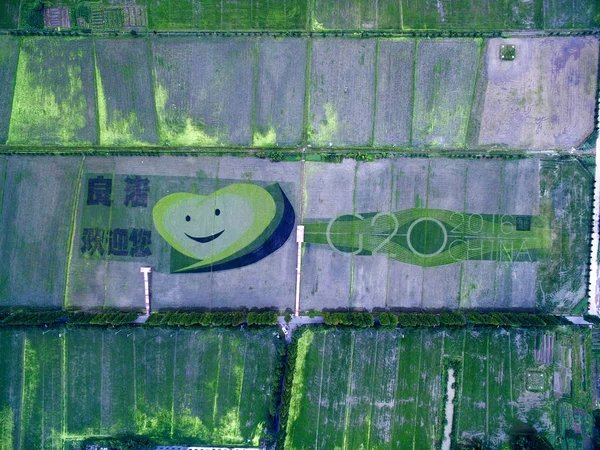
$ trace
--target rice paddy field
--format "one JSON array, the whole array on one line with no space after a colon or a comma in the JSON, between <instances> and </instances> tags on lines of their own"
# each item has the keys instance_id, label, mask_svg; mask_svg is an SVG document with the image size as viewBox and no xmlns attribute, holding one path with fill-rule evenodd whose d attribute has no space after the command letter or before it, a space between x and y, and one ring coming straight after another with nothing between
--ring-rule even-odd
<instances>
[{"instance_id":1,"label":"rice paddy field","mask_svg":"<svg viewBox=\"0 0 600 450\"><path fill-rule=\"evenodd\" d=\"M32 37L21 41L12 106L12 111L8 142L12 144L87 145L97 142L98 133L97 122L96 94L94 83L94 62L92 49L93 41L85 38L55 39Z\"/></svg>"},{"instance_id":2,"label":"rice paddy field","mask_svg":"<svg viewBox=\"0 0 600 450\"><path fill-rule=\"evenodd\" d=\"M0 270L0 306L15 306L143 309L143 282L140 266L152 266L152 309L268 307L282 311L294 307L296 259L295 225L305 225L301 286L301 309L521 309L568 313L585 301L589 247L589 230L592 177L577 160L399 158L360 163L348 158L339 163L314 162L273 162L252 157L79 157L7 156L0 159L1 199L0 257L9 263ZM157 221L165 198L175 193L205 202L240 184L262 199L254 211L235 216L242 206L229 209L222 205L208 212L205 222L185 221L195 209L173 216L178 229L190 225L185 242L196 236L223 252L218 233L235 230L249 218L269 214L264 191L277 192L283 209L275 209L273 217L285 217L285 230L278 233L277 246L243 263L221 267L216 258L202 270L189 272L192 263L207 258L171 237ZM221 217L230 225L217 226L216 209ZM257 244L268 242L256 234Z\"/></svg>"},{"instance_id":3,"label":"rice paddy field","mask_svg":"<svg viewBox=\"0 0 600 450\"><path fill-rule=\"evenodd\" d=\"M441 448L447 370L452 360L457 373L452 432L452 443L470 442L474 438L482 439L491 448L502 448L522 425L534 427L560 449L579 448L590 438L592 374L591 332L560 328L553 331L534 330L468 329L454 330L408 329L384 331L346 331L332 329L307 329L299 339L285 444L286 450L299 449L359 448L380 449L407 448Z\"/></svg>"},{"instance_id":4,"label":"rice paddy field","mask_svg":"<svg viewBox=\"0 0 600 450\"><path fill-rule=\"evenodd\" d=\"M360 163L348 160L336 165L313 162L306 162L304 211L305 239L301 296L304 309L344 308L425 309L437 310L446 308L571 310L585 297L592 176L577 163L527 159L518 161L421 159L412 158ZM526 227L532 235L521 234Z\"/></svg>"},{"instance_id":5,"label":"rice paddy field","mask_svg":"<svg viewBox=\"0 0 600 450\"><path fill-rule=\"evenodd\" d=\"M503 149L536 150L563 149L580 146L593 131L598 71L598 40L590 37L510 39L445 39L269 38L264 37L214 38L168 37L154 38L56 38L0 36L0 80L8 87L0 92L0 142L13 146L37 145L75 147L106 146L215 147L292 148L309 144L314 147L355 147L391 149ZM516 45L516 61L500 60L500 45Z\"/></svg>"},{"instance_id":6,"label":"rice paddy field","mask_svg":"<svg viewBox=\"0 0 600 450\"><path fill-rule=\"evenodd\" d=\"M515 39L437 39L312 37L174 37L130 38L122 37L70 38L1 36L0 41L0 78L8 88L0 92L0 142L12 146L42 145L85 148L95 145L137 147L151 145L167 150L173 147L297 148L301 146L378 149L477 149L559 150L580 146L593 131L598 72L598 40L591 37L570 37ZM500 60L500 45L515 45L516 60Z\"/></svg>"},{"instance_id":7,"label":"rice paddy field","mask_svg":"<svg viewBox=\"0 0 600 450\"><path fill-rule=\"evenodd\" d=\"M192 331L129 329L111 330L54 328L45 331L33 329L0 329L0 354L5 362L0 371L0 446L3 450L22 449L63 449L68 443L89 437L131 433L148 435L164 444L258 445L267 419L273 370L277 357L277 343L270 330L243 331L223 329L208 329Z\"/></svg>"},{"instance_id":8,"label":"rice paddy field","mask_svg":"<svg viewBox=\"0 0 600 450\"><path fill-rule=\"evenodd\" d=\"M276 31L367 30L405 31L416 30L471 30L486 31L491 30L588 29L600 26L599 6L592 0L532 0L514 0L499 2L491 0L476 2L465 0L423 1L417 2L409 0L380 0L374 3L367 0L352 0L343 2L290 0L258 2L254 0L169 0L126 0L116 3L106 0L95 2L94 10L99 12L102 19L90 20L90 14L81 0L62 0L61 4L72 8L72 27L81 19L85 21L78 25L83 28L102 29L125 29L135 26L150 30L167 31L197 30ZM31 20L27 15L34 4L34 0L8 0L2 4L4 14L0 26L5 29L17 28L20 16L20 27L31 26ZM119 11L119 6L139 8L144 20L132 22L116 16Z\"/></svg>"}]
</instances>

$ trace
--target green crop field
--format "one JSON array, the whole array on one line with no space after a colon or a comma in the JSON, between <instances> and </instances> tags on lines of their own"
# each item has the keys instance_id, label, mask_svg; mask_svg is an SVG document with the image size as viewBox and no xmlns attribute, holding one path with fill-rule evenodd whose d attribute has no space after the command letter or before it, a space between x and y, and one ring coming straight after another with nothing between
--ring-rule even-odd
<instances>
[{"instance_id":1,"label":"green crop field","mask_svg":"<svg viewBox=\"0 0 600 450\"><path fill-rule=\"evenodd\" d=\"M107 330L58 328L49 330L0 330L0 354L5 362L0 370L0 450L62 449L67 442L97 436L131 433L148 435L165 444L176 443L257 446L267 419L273 368L276 360L276 344L271 330L243 331L216 329L191 331L131 329Z\"/></svg>"},{"instance_id":2,"label":"green crop field","mask_svg":"<svg viewBox=\"0 0 600 450\"><path fill-rule=\"evenodd\" d=\"M374 3L368 0L348 0L340 3L324 0L271 0L265 1L243 0L123 0L117 3L106 0L94 2L93 7L87 2L79 0L63 0L59 3L72 9L71 24L94 29L120 29L134 26L158 31L183 30L289 31L294 30L310 31L333 30L469 30L564 29L587 29L600 26L600 10L595 0L510 0L501 2L493 0L474 1L470 0L417 1L411 0L379 0ZM43 26L43 18L40 11L33 11L34 0L8 0L3 3L0 27L7 29L16 28L21 4L20 27ZM141 8L142 21L131 23L121 17L120 6ZM97 17L90 18L92 8Z\"/></svg>"},{"instance_id":3,"label":"green crop field","mask_svg":"<svg viewBox=\"0 0 600 450\"><path fill-rule=\"evenodd\" d=\"M570 421L572 430L573 416L567 418L558 405L589 410L591 398L591 332L559 328L555 331L501 330L493 329L459 330L346 331L327 329L305 331L298 342L298 351L285 445L286 450L311 448L316 449L340 448L345 449L438 448L442 437L442 417L446 388L442 381L450 359L456 361L458 371L452 440L457 443L480 437L493 448L500 448L522 424L535 427L553 442L564 439ZM572 387L560 383L571 376L573 380ZM584 415L586 427L592 417ZM584 428L584 436L589 435L589 428ZM537 376L537 384L530 380Z\"/></svg>"},{"instance_id":4,"label":"green crop field","mask_svg":"<svg viewBox=\"0 0 600 450\"><path fill-rule=\"evenodd\" d=\"M0 143L5 143L8 137L9 126L12 106L14 84L19 50L19 43L18 39L8 36L0 36L0 85L4 87L0 91Z\"/></svg>"},{"instance_id":5,"label":"green crop field","mask_svg":"<svg viewBox=\"0 0 600 450\"><path fill-rule=\"evenodd\" d=\"M94 65L91 39L78 38L53 39L34 37L22 39L19 58L8 142L14 144L34 144L87 145L97 142L98 137L97 126L96 96L94 81Z\"/></svg>"},{"instance_id":6,"label":"green crop field","mask_svg":"<svg viewBox=\"0 0 600 450\"><path fill-rule=\"evenodd\" d=\"M154 0L143 0L137 4L145 5L148 11L150 29L163 30L197 29L210 30L298 30L306 28L306 14L307 2L303 0L271 0L258 2L254 0L229 0L225 1L217 0L172 0L168 1Z\"/></svg>"}]
</instances>

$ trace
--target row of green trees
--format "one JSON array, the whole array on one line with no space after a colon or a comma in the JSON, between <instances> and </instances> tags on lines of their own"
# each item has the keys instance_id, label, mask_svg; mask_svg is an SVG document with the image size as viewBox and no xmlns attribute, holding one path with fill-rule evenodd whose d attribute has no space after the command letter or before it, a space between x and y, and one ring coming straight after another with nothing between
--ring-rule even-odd
<instances>
[{"instance_id":1,"label":"row of green trees","mask_svg":"<svg viewBox=\"0 0 600 450\"><path fill-rule=\"evenodd\" d=\"M256 312L234 311L232 312L178 312L152 313L145 324L152 326L181 326L185 327L196 326L239 326L245 322L249 325L275 325L277 322L277 311Z\"/></svg>"},{"instance_id":2,"label":"row of green trees","mask_svg":"<svg viewBox=\"0 0 600 450\"><path fill-rule=\"evenodd\" d=\"M78 325L111 325L115 326L128 324L134 321L138 318L138 312L116 312L96 313L78 312L68 316L68 323Z\"/></svg>"},{"instance_id":3,"label":"row of green trees","mask_svg":"<svg viewBox=\"0 0 600 450\"><path fill-rule=\"evenodd\" d=\"M439 314L419 313L400 313L382 312L378 313L358 312L327 312L323 314L325 325L339 326L370 327L375 325L375 316L381 327L435 327L439 326L456 327L466 326L466 324L511 327L539 327L554 326L560 324L560 319L555 316L546 314L512 313L488 313L470 312L465 314L461 312L447 312Z\"/></svg>"},{"instance_id":4,"label":"row of green trees","mask_svg":"<svg viewBox=\"0 0 600 450\"><path fill-rule=\"evenodd\" d=\"M51 325L57 323L64 323L76 325L121 325L130 323L137 319L139 313L135 312L73 312L61 310L53 311L19 311L9 312L5 311L0 314L0 321L2 326L34 326Z\"/></svg>"}]
</instances>

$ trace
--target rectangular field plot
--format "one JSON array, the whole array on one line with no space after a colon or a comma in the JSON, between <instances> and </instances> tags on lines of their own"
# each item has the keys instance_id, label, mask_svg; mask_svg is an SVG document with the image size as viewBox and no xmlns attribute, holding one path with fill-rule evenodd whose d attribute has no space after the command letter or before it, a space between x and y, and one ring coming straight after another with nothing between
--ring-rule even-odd
<instances>
[{"instance_id":1,"label":"rectangular field plot","mask_svg":"<svg viewBox=\"0 0 600 450\"><path fill-rule=\"evenodd\" d=\"M315 39L312 43L312 59L309 116L309 142L319 146L337 145L366 146L371 144L373 125L376 40L366 40L329 38L331 39Z\"/></svg>"},{"instance_id":2,"label":"rectangular field plot","mask_svg":"<svg viewBox=\"0 0 600 450\"><path fill-rule=\"evenodd\" d=\"M94 81L94 65L91 39L81 38L72 38L58 39L38 37L27 37L22 39L19 59L8 142L12 144L35 144L86 145L97 143L98 139L96 112L96 95Z\"/></svg>"},{"instance_id":3,"label":"rectangular field plot","mask_svg":"<svg viewBox=\"0 0 600 450\"><path fill-rule=\"evenodd\" d=\"M258 77L256 89L255 112L255 120L252 143L254 147L282 145L299 145L303 136L303 123L305 96L305 77L306 55L307 41L303 39L274 40L267 38L258 41Z\"/></svg>"},{"instance_id":4,"label":"rectangular field plot","mask_svg":"<svg viewBox=\"0 0 600 450\"><path fill-rule=\"evenodd\" d=\"M393 40L380 40L378 46L377 99L377 104L375 116L374 146L398 145L405 145L410 143L413 107L413 94L415 41L406 39L395 39Z\"/></svg>"},{"instance_id":5,"label":"rectangular field plot","mask_svg":"<svg viewBox=\"0 0 600 450\"><path fill-rule=\"evenodd\" d=\"M307 2L300 0L269 0L265 1L245 0L172 0L167 2L159 0L143 0L136 3L146 5L148 12L149 28L153 30L298 30L306 28L306 21Z\"/></svg>"},{"instance_id":6,"label":"rectangular field plot","mask_svg":"<svg viewBox=\"0 0 600 450\"><path fill-rule=\"evenodd\" d=\"M306 200L304 206L305 243L301 296L302 309L379 308L440 310L445 308L516 309L569 312L585 295L586 260L589 252L590 176L576 161L543 161L532 159L513 161L448 161L441 159L395 159L367 163L345 162L341 164L306 163Z\"/></svg>"},{"instance_id":7,"label":"rectangular field plot","mask_svg":"<svg viewBox=\"0 0 600 450\"><path fill-rule=\"evenodd\" d=\"M296 245L291 235L296 221L295 211L299 211L299 192L300 164L281 162L275 163L254 158L206 157L185 158L165 157L146 159L141 163L139 157L125 158L86 158L82 175L72 255L69 266L67 303L84 309L108 307L143 309L143 279L139 271L142 265L152 265L152 309L194 307L206 308L273 307L283 310L294 304ZM245 236L236 235L253 224L256 217L256 230ZM176 211L158 220L161 208ZM173 235L173 230L185 228L187 234ZM170 199L174 199L171 207L165 206ZM212 252L215 258L208 258L206 252ZM205 235L213 237L202 243ZM185 209L176 213L179 204Z\"/></svg>"},{"instance_id":8,"label":"rectangular field plot","mask_svg":"<svg viewBox=\"0 0 600 450\"><path fill-rule=\"evenodd\" d=\"M272 307L283 311L293 305L297 254L294 229L299 222L305 226L301 284L301 309L449 309L459 308L498 309L510 308L568 313L586 296L592 176L576 160L460 160L401 158L361 163L349 158L338 164L310 162L303 164L251 158L218 157L95 158L65 157L57 158L11 156L0 160L2 202L0 257L11 262L0 271L0 302L6 306L74 306L86 309L109 307L143 309L143 281L139 266L152 265L152 309L192 307L203 308Z\"/></svg>"},{"instance_id":9,"label":"rectangular field plot","mask_svg":"<svg viewBox=\"0 0 600 450\"><path fill-rule=\"evenodd\" d=\"M481 40L456 40L445 39L433 41L427 40L418 41L415 71L415 91L412 132L412 144L416 146L451 147L455 148L464 147L471 109L475 81L479 67Z\"/></svg>"},{"instance_id":10,"label":"rectangular field plot","mask_svg":"<svg viewBox=\"0 0 600 450\"><path fill-rule=\"evenodd\" d=\"M3 449L62 449L66 443L94 435L145 434L164 444L254 445L258 446L268 415L268 406L271 398L272 375L276 361L278 341L272 337L272 330L247 331L206 329L193 331L126 329L116 330L58 328L46 330L0 330L0 353L7 363L0 368L0 444Z\"/></svg>"},{"instance_id":11,"label":"rectangular field plot","mask_svg":"<svg viewBox=\"0 0 600 450\"><path fill-rule=\"evenodd\" d=\"M416 2L409 0L402 0L403 24L408 29L494 30L503 29L538 29L544 27L540 1L513 0L506 2L499 2L492 0L487 0L475 2L468 0L427 0Z\"/></svg>"},{"instance_id":12,"label":"rectangular field plot","mask_svg":"<svg viewBox=\"0 0 600 450\"><path fill-rule=\"evenodd\" d=\"M11 36L0 36L0 85L4 87L0 92L0 144L6 143L8 136L12 104L16 73L17 63L19 51L19 41Z\"/></svg>"},{"instance_id":13,"label":"rectangular field plot","mask_svg":"<svg viewBox=\"0 0 600 450\"><path fill-rule=\"evenodd\" d=\"M598 40L586 37L567 38L519 39L494 39L487 41L485 50L486 70L485 88L478 93L479 101L483 103L483 110L476 115L482 117L477 144L481 146L499 146L515 148L548 149L564 149L580 145L593 131L596 100L594 96L597 87L598 67ZM515 46L515 59L510 61L500 59L500 44Z\"/></svg>"},{"instance_id":14,"label":"rectangular field plot","mask_svg":"<svg viewBox=\"0 0 600 450\"><path fill-rule=\"evenodd\" d=\"M391 0L381 0L374 3L367 0L357 0L342 2L338 1L316 0L314 3L312 29L316 31L323 29L399 29L401 25L402 8L400 2Z\"/></svg>"},{"instance_id":15,"label":"rectangular field plot","mask_svg":"<svg viewBox=\"0 0 600 450\"><path fill-rule=\"evenodd\" d=\"M522 425L535 427L553 443L564 439L569 420L573 423L573 409L582 404L568 396L555 393L555 373L565 372L570 365L566 356L571 351L577 355L572 362L591 357L591 350L580 351L581 342L588 342L592 334L565 328L554 331L478 329L470 330L453 330L409 329L382 331L345 331L331 328L323 330L308 329L300 336L287 427L285 449L367 448L371 449L408 448L440 448L443 428L444 375L450 360L454 361L457 372L452 443L466 443L475 438L480 438L492 448L502 448ZM571 408L571 417L557 417L555 410L558 401ZM591 388L591 382L577 383L573 398L583 395ZM552 354L554 341L561 343L561 353ZM589 407L582 415L589 421ZM588 375L592 370L588 367L581 372ZM580 382L586 376L576 375Z\"/></svg>"},{"instance_id":16,"label":"rectangular field plot","mask_svg":"<svg viewBox=\"0 0 600 450\"><path fill-rule=\"evenodd\" d=\"M545 28L596 28L600 25L600 5L595 0L583 0L576 3L570 2L566 0L543 0L544 10L544 24Z\"/></svg>"},{"instance_id":17,"label":"rectangular field plot","mask_svg":"<svg viewBox=\"0 0 600 450\"><path fill-rule=\"evenodd\" d=\"M18 0L7 0L2 2L2 5L0 5L0 29L16 29L18 26L19 10L21 2Z\"/></svg>"},{"instance_id":18,"label":"rectangular field plot","mask_svg":"<svg viewBox=\"0 0 600 450\"><path fill-rule=\"evenodd\" d=\"M39 157L7 157L5 168L1 163L3 186L2 214L0 220L0 258L4 261L11 261L0 269L0 306L59 307L63 305L65 285L65 273L70 243L70 236L81 158Z\"/></svg>"},{"instance_id":19,"label":"rectangular field plot","mask_svg":"<svg viewBox=\"0 0 600 450\"><path fill-rule=\"evenodd\" d=\"M251 145L254 71L257 40L244 39L198 38L171 38L152 41L154 64L155 88L156 103L160 132L160 140L171 145L199 145L203 146L236 145Z\"/></svg>"},{"instance_id":20,"label":"rectangular field plot","mask_svg":"<svg viewBox=\"0 0 600 450\"><path fill-rule=\"evenodd\" d=\"M152 85L152 79L149 58L149 46L146 40L114 39L95 39L96 71L96 79L98 95L98 109L100 129L100 145L123 145L128 146L135 145L154 144L158 142L158 136L156 126L156 113Z\"/></svg>"}]
</instances>

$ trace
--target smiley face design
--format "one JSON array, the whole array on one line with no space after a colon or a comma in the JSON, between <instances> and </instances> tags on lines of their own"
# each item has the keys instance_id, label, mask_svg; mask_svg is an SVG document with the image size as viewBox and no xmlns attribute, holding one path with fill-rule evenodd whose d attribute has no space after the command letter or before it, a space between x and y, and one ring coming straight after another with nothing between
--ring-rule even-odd
<instances>
[{"instance_id":1,"label":"smiley face design","mask_svg":"<svg viewBox=\"0 0 600 450\"><path fill-rule=\"evenodd\" d=\"M292 207L279 185L273 185L265 188L252 184L239 183L230 185L207 196L188 193L176 193L165 196L153 207L153 218L156 229L175 251L187 259L184 267L174 268L171 263L171 272L197 272L237 267L248 264L273 252L286 241L293 228L295 217ZM278 246L273 249L273 239Z\"/></svg>"}]
</instances>

